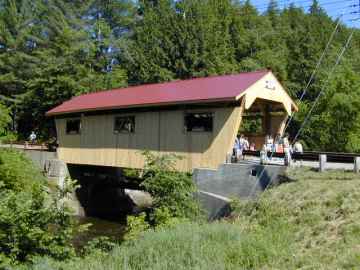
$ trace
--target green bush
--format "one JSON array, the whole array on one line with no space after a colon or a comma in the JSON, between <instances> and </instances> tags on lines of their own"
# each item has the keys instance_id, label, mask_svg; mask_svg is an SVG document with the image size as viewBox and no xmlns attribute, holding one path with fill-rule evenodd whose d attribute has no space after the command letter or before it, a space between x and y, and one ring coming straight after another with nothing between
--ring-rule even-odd
<instances>
[{"instance_id":1,"label":"green bush","mask_svg":"<svg viewBox=\"0 0 360 270\"><path fill-rule=\"evenodd\" d=\"M0 253L14 263L27 261L31 261L34 256L45 255L58 259L65 259L74 255L74 250L70 244L72 237L72 225L69 214L66 210L58 208L52 203L46 207L46 197L42 191L35 189L31 192L28 191L24 192L4 191L0 193L1 198L0 205Z\"/></svg>"},{"instance_id":2,"label":"green bush","mask_svg":"<svg viewBox=\"0 0 360 270\"><path fill-rule=\"evenodd\" d=\"M72 191L74 186L72 181L67 181L64 189L55 189L51 194L45 180L40 173L26 157L20 152L9 150L0 150L0 260L1 258L0 266L3 267L9 263L14 264L22 262L30 262L37 256L48 256L60 260L72 257L75 253L74 249L71 243L74 234L78 229L71 216L71 212L65 203L68 193Z\"/></svg>"},{"instance_id":3,"label":"green bush","mask_svg":"<svg viewBox=\"0 0 360 270\"><path fill-rule=\"evenodd\" d=\"M135 216L128 216L127 219L127 231L124 237L126 241L127 240L134 240L138 238L145 232L150 229L150 225L149 224L146 220L146 214L144 213L139 214L141 215Z\"/></svg>"},{"instance_id":4,"label":"green bush","mask_svg":"<svg viewBox=\"0 0 360 270\"><path fill-rule=\"evenodd\" d=\"M88 242L85 247L81 250L81 254L82 256L86 256L103 253L108 253L114 249L117 245L117 244L108 237L106 236L101 236L93 239Z\"/></svg>"},{"instance_id":5,"label":"green bush","mask_svg":"<svg viewBox=\"0 0 360 270\"><path fill-rule=\"evenodd\" d=\"M138 216L128 216L127 223L128 228L125 237L126 240L133 240L139 237L146 231L156 229L163 229L171 227L183 222L193 220L200 220L201 214L199 206L194 196L196 189L190 174L176 171L175 168L176 161L180 159L180 156L170 155L156 155L148 151L142 152L145 157L145 165L143 171L141 172L143 180L141 185L145 190L151 194L154 200L152 209L147 216L144 212Z\"/></svg>"},{"instance_id":6,"label":"green bush","mask_svg":"<svg viewBox=\"0 0 360 270\"><path fill-rule=\"evenodd\" d=\"M121 246L115 248L109 255L97 254L67 262L60 262L43 257L30 268L20 268L35 270L57 270L70 269L74 270L171 269L281 269L359 269L360 261L360 206L359 202L360 194L359 176L353 173L338 171L330 171L326 173L318 173L311 170L300 169L289 173L290 179L297 180L266 191L258 201L236 201L231 205L238 215L226 221L207 224L189 223L181 223L175 226L146 231L134 241L127 241ZM158 220L168 219L166 210L160 210Z\"/></svg>"},{"instance_id":7,"label":"green bush","mask_svg":"<svg viewBox=\"0 0 360 270\"><path fill-rule=\"evenodd\" d=\"M26 157L23 153L17 150L9 149L0 149L0 180L3 184L3 189L14 190L12 191L18 192L32 189L33 185L45 185L45 179L38 169L34 166L33 162Z\"/></svg>"},{"instance_id":8,"label":"green bush","mask_svg":"<svg viewBox=\"0 0 360 270\"><path fill-rule=\"evenodd\" d=\"M173 155L161 155L157 156L149 152L144 152L146 162L145 165L143 175L144 180L141 185L154 197L154 209L168 209L172 217L186 218L193 219L199 217L199 206L193 194L196 192L196 187L192 179L191 174L177 171L175 169L175 163L180 157Z\"/></svg>"}]
</instances>

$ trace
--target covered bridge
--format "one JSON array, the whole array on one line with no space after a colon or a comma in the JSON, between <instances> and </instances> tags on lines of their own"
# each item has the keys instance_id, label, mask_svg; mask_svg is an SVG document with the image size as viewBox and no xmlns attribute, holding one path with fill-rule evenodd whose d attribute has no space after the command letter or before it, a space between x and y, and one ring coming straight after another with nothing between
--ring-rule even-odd
<instances>
[{"instance_id":1,"label":"covered bridge","mask_svg":"<svg viewBox=\"0 0 360 270\"><path fill-rule=\"evenodd\" d=\"M239 131L243 118L260 117L261 129L248 134L249 140L255 143L258 149L263 144L265 135L281 133L286 119L297 107L270 70L176 81L156 84L150 84L87 94L75 97L48 112L48 116L55 117L59 143L58 154L59 158L69 164L75 164L120 167L125 168L142 168L145 161L140 151L148 150L163 154L173 153L184 157L177 164L177 169L184 171L191 171L195 168L216 168L226 160L227 154L231 153L235 138Z\"/></svg>"}]
</instances>

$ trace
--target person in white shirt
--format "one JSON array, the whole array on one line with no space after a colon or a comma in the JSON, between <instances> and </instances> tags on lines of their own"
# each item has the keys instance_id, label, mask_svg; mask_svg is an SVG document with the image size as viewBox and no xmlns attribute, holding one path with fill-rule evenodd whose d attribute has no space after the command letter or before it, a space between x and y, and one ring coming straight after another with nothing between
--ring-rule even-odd
<instances>
[{"instance_id":1,"label":"person in white shirt","mask_svg":"<svg viewBox=\"0 0 360 270\"><path fill-rule=\"evenodd\" d=\"M290 165L291 161L291 147L288 137L290 135L286 134L285 134L283 138L283 145L285 156L285 165L288 166Z\"/></svg>"},{"instance_id":2,"label":"person in white shirt","mask_svg":"<svg viewBox=\"0 0 360 270\"><path fill-rule=\"evenodd\" d=\"M296 141L293 148L295 153L303 153L303 148L302 144L298 141Z\"/></svg>"},{"instance_id":3,"label":"person in white shirt","mask_svg":"<svg viewBox=\"0 0 360 270\"><path fill-rule=\"evenodd\" d=\"M245 136L244 141L244 150L249 150L250 146L247 136L246 138Z\"/></svg>"},{"instance_id":4,"label":"person in white shirt","mask_svg":"<svg viewBox=\"0 0 360 270\"><path fill-rule=\"evenodd\" d=\"M36 140L37 137L34 131L32 131L29 137L31 144L34 144Z\"/></svg>"}]
</instances>

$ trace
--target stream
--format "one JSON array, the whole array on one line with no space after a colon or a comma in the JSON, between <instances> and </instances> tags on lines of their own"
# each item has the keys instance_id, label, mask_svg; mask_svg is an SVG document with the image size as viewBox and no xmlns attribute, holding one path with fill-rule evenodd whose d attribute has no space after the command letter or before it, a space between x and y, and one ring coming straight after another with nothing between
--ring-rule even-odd
<instances>
[{"instance_id":1,"label":"stream","mask_svg":"<svg viewBox=\"0 0 360 270\"><path fill-rule=\"evenodd\" d=\"M73 243L76 249L79 249L85 245L89 241L93 239L98 237L105 236L116 242L120 242L124 235L126 228L126 219L119 221L115 222L93 217L85 217L78 216L74 217L79 221L80 224L91 224L88 229L88 230L84 232L79 234L74 238Z\"/></svg>"}]
</instances>

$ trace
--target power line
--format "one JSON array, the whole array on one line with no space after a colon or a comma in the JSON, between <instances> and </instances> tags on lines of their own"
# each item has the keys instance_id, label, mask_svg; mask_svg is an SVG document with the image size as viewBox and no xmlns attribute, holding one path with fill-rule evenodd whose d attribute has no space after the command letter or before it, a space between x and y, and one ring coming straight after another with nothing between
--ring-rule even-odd
<instances>
[{"instance_id":1,"label":"power line","mask_svg":"<svg viewBox=\"0 0 360 270\"><path fill-rule=\"evenodd\" d=\"M328 82L332 74L335 70L337 66L340 62L353 37L353 35L355 31L355 29L354 28L350 35L338 56L334 66L328 76L327 82ZM312 112L321 96L324 92L325 88L323 88L321 92L319 94L317 98L307 116L307 119L305 119L302 125L302 129L305 126ZM265 164L264 167L261 173L257 179L255 184L254 184L250 193L250 197L253 197L254 194L258 185L259 181L263 175L265 171ZM269 182L265 188L264 188L263 192L265 192L270 185L271 187L272 181L273 183L273 178L271 178ZM297 135L295 140L296 140L301 131L301 128L300 128ZM251 214L253 212L256 206L255 204L254 206L251 210ZM257 200L258 201L261 197L260 195ZM273 156L274 152L272 152L271 157Z\"/></svg>"},{"instance_id":2,"label":"power line","mask_svg":"<svg viewBox=\"0 0 360 270\"><path fill-rule=\"evenodd\" d=\"M305 88L304 88L302 93L299 99L300 104L301 103L307 92L317 72L317 71L321 65L327 52L330 47L330 45L332 42L335 36L340 25L341 20L339 19L343 16L341 14L338 19L338 21L327 43L325 48L322 53L308 81ZM294 116L295 112L292 112L290 117L284 129L284 131L286 130L292 121Z\"/></svg>"},{"instance_id":3,"label":"power line","mask_svg":"<svg viewBox=\"0 0 360 270\"><path fill-rule=\"evenodd\" d=\"M341 6L337 7L336 6L337 10L345 8L351 7L354 5L349 6L343 5L347 3L340 2L336 2L324 4L319 7L324 9L323 10L328 14L329 12L329 8L326 8L325 10L324 6L328 7L329 6L334 6L338 4L344 4ZM300 8L304 10L306 13L312 6L310 5L298 5L300 6L296 6L296 8ZM267 8L257 8L260 13L263 13L267 11Z\"/></svg>"},{"instance_id":4,"label":"power line","mask_svg":"<svg viewBox=\"0 0 360 270\"><path fill-rule=\"evenodd\" d=\"M305 118L295 137L294 136L294 141L296 141L305 126L309 120L314 109L319 101L321 97L325 91L325 87L328 83L330 80L332 74L335 70L336 68L339 64L341 60L353 37L355 30L356 29L353 29L341 51L336 60L335 64L332 68L323 87L316 98L311 108Z\"/></svg>"},{"instance_id":5,"label":"power line","mask_svg":"<svg viewBox=\"0 0 360 270\"><path fill-rule=\"evenodd\" d=\"M288 1L286 2L290 5L293 4L296 6L298 6L304 8L308 8L312 6L312 4L308 3L313 1L314 0L304 0L300 1L293 1L289 3ZM324 2L319 4L319 7L327 6L329 5L342 4L350 2L355 2L355 0L335 0L337 1ZM266 10L267 9L269 5L268 4L264 4L262 5L252 5L256 8L260 10L262 9ZM282 3L285 4L285 2ZM281 3L280 5L282 5Z\"/></svg>"},{"instance_id":6,"label":"power line","mask_svg":"<svg viewBox=\"0 0 360 270\"><path fill-rule=\"evenodd\" d=\"M304 90L300 98L300 102L301 102L305 95L309 87L313 80L315 75L323 60L336 34L340 24L341 20L342 14L338 17L338 21L333 31L319 60ZM354 28L349 38L338 57L336 62L335 65L330 73L329 72L329 77L339 63L346 49L350 43L351 39L355 30ZM256 181L256 183L253 187L251 191L250 196L254 196L255 189L265 171L265 165L264 167ZM295 113L292 113L290 119L287 123L286 127L283 129L286 130L293 118L294 114ZM300 130L299 130L296 137L293 141L296 141L298 135ZM275 152L272 152L270 158L272 158L274 153ZM304 121L302 126L303 127L304 125ZM316 106L316 102L315 104L314 108Z\"/></svg>"},{"instance_id":7,"label":"power line","mask_svg":"<svg viewBox=\"0 0 360 270\"><path fill-rule=\"evenodd\" d=\"M297 4L294 2L300 2L304 3L308 2L312 2L314 0L307 0L297 1L292 0L292 1L287 0L283 0L281 1L277 1L278 6L279 5L290 4ZM269 3L265 4L260 4L260 3L258 4L252 4L253 6L258 7L268 7L269 5ZM349 1L351 0L347 0Z\"/></svg>"}]
</instances>

